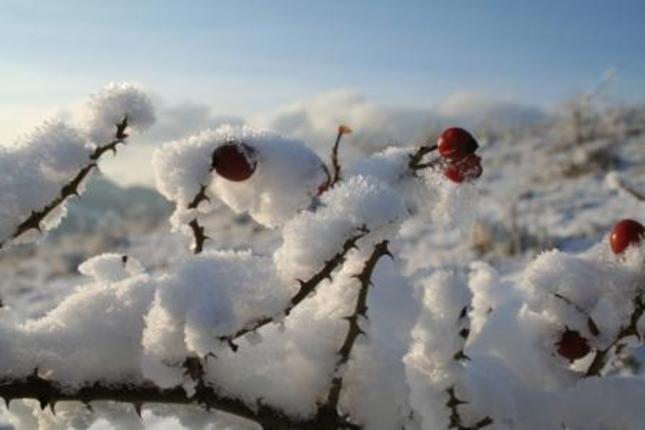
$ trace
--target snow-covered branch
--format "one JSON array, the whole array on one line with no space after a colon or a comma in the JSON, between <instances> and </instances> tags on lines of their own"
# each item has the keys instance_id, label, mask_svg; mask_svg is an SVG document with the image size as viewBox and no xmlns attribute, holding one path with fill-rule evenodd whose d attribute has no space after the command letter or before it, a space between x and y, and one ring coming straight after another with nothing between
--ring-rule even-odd
<instances>
[{"instance_id":1,"label":"snow-covered branch","mask_svg":"<svg viewBox=\"0 0 645 430\"><path fill-rule=\"evenodd\" d=\"M198 384L193 394L189 395L183 387L161 388L152 383L132 384L103 381L90 382L78 387L68 387L36 375L20 379L0 379L0 395L8 406L13 399L36 399L42 409L48 407L55 413L56 404L65 401L75 401L84 403L91 409L91 402L108 401L131 404L135 412L140 415L142 407L147 404L197 405L206 409L228 413L257 423L264 429L270 430L285 429L283 430L308 428L315 429L326 429L316 417L305 419L298 417L291 417L263 402L259 401L252 405L247 404L241 399L224 395L214 388L204 384ZM341 424L345 421L338 416L335 424Z\"/></svg>"},{"instance_id":2,"label":"snow-covered branch","mask_svg":"<svg viewBox=\"0 0 645 430\"><path fill-rule=\"evenodd\" d=\"M344 367L350 359L352 349L359 335L365 334L359 323L360 319L367 319L367 301L369 289L373 283L372 278L373 273L376 266L381 257L391 255L388 249L388 240L376 244L374 250L366 261L361 272L355 275L360 284L354 310L352 314L346 317L349 326L343 343L338 352L338 359L335 366L334 376L332 380L330 389L325 403L322 409L335 412L337 410L343 383L343 379Z\"/></svg>"},{"instance_id":3,"label":"snow-covered branch","mask_svg":"<svg viewBox=\"0 0 645 430\"><path fill-rule=\"evenodd\" d=\"M128 84L111 84L91 98L89 105L90 120L86 131L77 130L59 122L47 122L7 151L0 151L0 162L5 178L0 185L0 249L15 240L30 240L40 231L55 227L64 215L66 201L73 196L79 196L83 192L84 184L102 156L109 151L116 153L117 145L125 143L128 136L127 130L141 131L150 126L155 120L153 107L147 95L137 88Z\"/></svg>"},{"instance_id":4,"label":"snow-covered branch","mask_svg":"<svg viewBox=\"0 0 645 430\"><path fill-rule=\"evenodd\" d=\"M287 305L279 314L272 316L264 316L256 318L234 333L230 335L219 336L218 340L225 342L235 351L238 347L235 341L243 336L256 331L262 327L270 323L274 323L289 315L293 309L314 292L318 285L325 280L332 280L332 273L341 266L345 260L348 253L357 246L357 242L370 232L365 227L361 227L359 232L350 237L344 242L341 250L335 254L332 258L325 262L324 266L307 280L300 280L298 291L292 296Z\"/></svg>"}]
</instances>

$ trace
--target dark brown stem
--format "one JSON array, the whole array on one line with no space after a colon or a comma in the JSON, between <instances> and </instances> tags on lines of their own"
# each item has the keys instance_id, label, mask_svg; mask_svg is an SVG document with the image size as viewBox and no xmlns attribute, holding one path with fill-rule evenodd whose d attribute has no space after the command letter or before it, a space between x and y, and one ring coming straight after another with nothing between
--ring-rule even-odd
<instances>
[{"instance_id":1,"label":"dark brown stem","mask_svg":"<svg viewBox=\"0 0 645 430\"><path fill-rule=\"evenodd\" d=\"M283 316L288 316L294 308L315 291L316 287L325 279L331 280L333 272L344 263L347 254L356 247L357 242L370 232L364 226L359 229L359 232L346 240L343 245L341 250L325 263L323 267L309 279L305 281L299 280L300 288L290 300L286 308L277 315L260 317L252 321L231 335L218 337L218 340L229 344L232 350L236 351L238 347L234 341L247 334L256 331L260 328L275 321Z\"/></svg>"},{"instance_id":2,"label":"dark brown stem","mask_svg":"<svg viewBox=\"0 0 645 430\"><path fill-rule=\"evenodd\" d=\"M449 397L448 401L446 404L450 412L448 429L467 430L478 430L493 424L493 421L488 415L471 426L464 425L458 409L460 405L469 403L460 399L456 395L454 385L445 390Z\"/></svg>"},{"instance_id":3,"label":"dark brown stem","mask_svg":"<svg viewBox=\"0 0 645 430\"><path fill-rule=\"evenodd\" d=\"M585 373L585 377L597 376L601 376L603 370L608 358L609 352L623 340L628 337L633 336L637 337L640 341L641 336L638 330L638 322L645 312L645 302L643 299L642 295L638 294L634 300L634 310L631 314L629 324L621 329L613 342L606 348L601 350L597 350L591 364Z\"/></svg>"},{"instance_id":4,"label":"dark brown stem","mask_svg":"<svg viewBox=\"0 0 645 430\"><path fill-rule=\"evenodd\" d=\"M372 284L372 276L375 268L380 258L386 255L393 257L388 249L388 241L385 240L376 245L370 256L366 261L361 272L353 276L360 281L360 286L353 314L345 318L349 324L346 336L343 343L338 352L338 359L335 368L335 375L332 381L326 402L320 409L337 412L339 400L343 384L343 378L342 367L349 361L353 347L359 335L365 334L361 328L359 322L360 318L367 319L367 301L369 288Z\"/></svg>"},{"instance_id":5,"label":"dark brown stem","mask_svg":"<svg viewBox=\"0 0 645 430\"><path fill-rule=\"evenodd\" d=\"M344 133L341 125L338 131L337 137L333 146L331 155L332 173L331 171L332 176L330 182L330 187L333 187L337 182L341 180L341 168L338 155L340 142L342 137Z\"/></svg>"},{"instance_id":6,"label":"dark brown stem","mask_svg":"<svg viewBox=\"0 0 645 430\"><path fill-rule=\"evenodd\" d=\"M13 240L30 230L36 230L41 231L41 224L46 217L55 209L61 205L65 200L71 196L80 196L79 187L88 174L97 166L97 162L104 153L108 151L113 151L116 155L116 146L121 143L125 144L125 140L128 136L125 132L128 123L126 115L121 123L116 125L117 130L115 134L115 140L105 145L97 147L89 157L90 162L86 165L66 184L61 189L58 196L40 210L34 211L23 221L18 225L8 241ZM0 242L0 249L8 242Z\"/></svg>"},{"instance_id":7,"label":"dark brown stem","mask_svg":"<svg viewBox=\"0 0 645 430\"><path fill-rule=\"evenodd\" d=\"M194 245L193 254L199 254L202 252L204 243L208 238L208 237L205 233L204 227L200 225L198 219L194 218L188 224L191 229L193 233L194 239ZM200 203L206 201L210 201L206 193L206 185L201 185L198 193L194 197L192 201L188 204L188 209L197 209Z\"/></svg>"},{"instance_id":8,"label":"dark brown stem","mask_svg":"<svg viewBox=\"0 0 645 430\"><path fill-rule=\"evenodd\" d=\"M188 395L181 386L163 389L150 382L130 383L119 382L113 383L98 381L78 387L65 386L57 382L48 380L35 374L28 377L19 379L0 379L0 395L7 405L14 399L36 399L43 409L48 406L54 411L56 403L62 401L78 401L88 405L93 401L112 401L131 404L138 414L145 403L190 404L231 414L257 423L265 429L295 430L300 429L360 428L356 426L347 425L344 418L336 416L333 423L338 427L326 427L317 415L311 418L291 417L278 409L259 401L251 406L238 398L226 395L210 385L198 383L194 395Z\"/></svg>"},{"instance_id":9,"label":"dark brown stem","mask_svg":"<svg viewBox=\"0 0 645 430\"><path fill-rule=\"evenodd\" d=\"M438 148L436 144L434 145L423 145L417 148L416 152L410 155L410 159L408 164L409 168L413 170L417 170L432 166L436 164L436 161L428 163L422 163L423 157L428 154L434 151Z\"/></svg>"}]
</instances>

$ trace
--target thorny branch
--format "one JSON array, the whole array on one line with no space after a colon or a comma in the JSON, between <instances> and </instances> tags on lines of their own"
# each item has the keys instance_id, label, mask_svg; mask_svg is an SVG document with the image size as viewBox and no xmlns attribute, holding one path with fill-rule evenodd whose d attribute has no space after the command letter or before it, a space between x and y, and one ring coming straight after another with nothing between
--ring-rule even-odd
<instances>
[{"instance_id":1,"label":"thorny branch","mask_svg":"<svg viewBox=\"0 0 645 430\"><path fill-rule=\"evenodd\" d=\"M108 151L113 151L116 155L116 146L121 143L125 144L125 139L129 136L125 132L128 125L127 114L121 123L116 124L116 131L114 140L107 144L102 146L97 146L93 153L89 157L89 163L82 168L69 182L62 187L57 197L41 209L36 211L32 211L30 215L16 227L16 229L10 237L9 241L17 238L28 231L33 229L41 231L41 224L46 217L55 209L59 206L70 196L80 196L79 187L90 172L97 166L97 162L104 153ZM8 242L0 242L0 249Z\"/></svg>"},{"instance_id":2,"label":"thorny branch","mask_svg":"<svg viewBox=\"0 0 645 430\"><path fill-rule=\"evenodd\" d=\"M469 403L460 399L456 395L454 385L445 390L449 397L448 401L446 405L450 411L449 422L448 429L467 430L478 430L493 424L493 421L488 415L471 426L464 425L458 409L460 405Z\"/></svg>"},{"instance_id":3,"label":"thorny branch","mask_svg":"<svg viewBox=\"0 0 645 430\"><path fill-rule=\"evenodd\" d=\"M597 350L593 359L589 367L585 373L585 377L600 376L606 364L609 352L623 340L631 336L635 336L640 340L642 337L638 330L638 322L645 312L645 301L642 295L638 294L633 301L634 305L634 309L630 317L629 325L621 328L615 339L607 348L601 350Z\"/></svg>"},{"instance_id":4,"label":"thorny branch","mask_svg":"<svg viewBox=\"0 0 645 430\"><path fill-rule=\"evenodd\" d=\"M227 413L256 422L265 430L325 429L334 428L360 428L349 424L341 417L336 416L333 428L322 425L318 417L305 418L289 416L277 409L258 400L253 406L238 398L226 395L216 388L201 382L197 384L194 394L190 395L180 386L164 389L158 387L151 382L131 383L112 383L98 381L78 387L72 387L39 377L35 371L31 376L19 379L0 379L0 395L8 406L13 399L36 399L42 408L50 407L54 413L56 403L63 401L79 401L91 408L90 401L112 401L132 404L135 411L140 415L142 406L147 403L190 404Z\"/></svg>"},{"instance_id":5,"label":"thorny branch","mask_svg":"<svg viewBox=\"0 0 645 430\"><path fill-rule=\"evenodd\" d=\"M235 340L249 333L253 332L266 325L277 320L282 316L288 316L295 307L299 305L302 301L315 291L316 287L325 279L331 279L333 272L344 263L347 254L356 247L357 242L370 232L364 225L359 231L344 242L342 249L329 260L325 262L324 266L316 273L312 277L305 281L299 280L300 285L299 289L296 293L290 300L286 308L277 315L260 317L252 321L231 335L218 337L218 340L228 343L233 351L237 351L238 347Z\"/></svg>"},{"instance_id":6,"label":"thorny branch","mask_svg":"<svg viewBox=\"0 0 645 430\"><path fill-rule=\"evenodd\" d=\"M194 218L188 224L192 231L195 240L194 245L193 253L198 254L202 252L204 243L208 238L208 237L205 233L204 227L200 225L198 219ZM210 200L206 194L206 185L201 185L198 193L194 197L192 201L188 204L188 209L197 209L197 208L201 202Z\"/></svg>"},{"instance_id":7,"label":"thorny branch","mask_svg":"<svg viewBox=\"0 0 645 430\"><path fill-rule=\"evenodd\" d=\"M342 367L349 361L353 347L359 335L365 334L359 323L360 318L367 319L367 300L369 288L372 284L372 274L380 258L386 255L392 257L388 249L388 241L384 240L376 245L369 258L367 259L361 272L353 276L360 281L360 287L353 314L345 318L349 324L348 330L343 343L338 352L338 358L335 368L335 375L332 381L326 402L321 408L321 410L329 413L336 414L343 383Z\"/></svg>"},{"instance_id":8,"label":"thorny branch","mask_svg":"<svg viewBox=\"0 0 645 430\"><path fill-rule=\"evenodd\" d=\"M226 395L203 380L204 371L198 358L187 358L183 365L187 373L196 383L194 395L188 395L182 387L163 389L148 381L137 383L114 383L100 382L88 383L80 387L68 387L54 381L48 380L39 376L37 370L29 377L17 379L0 379L0 395L8 405L14 399L35 399L40 403L41 409L49 406L54 413L56 403L62 401L79 401L89 406L91 401L112 401L132 404L136 412L140 415L142 406L146 403L191 404L227 413L256 422L265 430L284 430L309 429L318 430L339 429L360 430L361 426L349 422L347 417L339 415L336 407L319 410L318 414L310 418L294 417L288 416L282 411L259 401L251 405L238 398ZM354 341L360 332L358 324L358 315L365 316L366 310L367 291L370 284L371 275L378 260L383 255L389 255L387 248L387 240L376 246L363 271L355 276L362 282L354 316L349 318L350 326L348 337L340 351L341 357L338 366L347 361ZM315 290L316 286L325 279L330 278L333 271L343 263L348 252L355 247L358 240L368 234L369 230L363 226L358 233L346 240L341 251L325 263L324 267L307 281L301 281L300 289L292 298L284 313L286 315ZM232 340L274 320L267 317L256 321L250 326L223 340L227 340L233 349L238 348ZM335 378L333 382L335 393L332 397L336 406L343 379Z\"/></svg>"},{"instance_id":9,"label":"thorny branch","mask_svg":"<svg viewBox=\"0 0 645 430\"><path fill-rule=\"evenodd\" d=\"M493 421L488 415L471 426L464 425L462 418L459 412L458 407L463 404L469 403L456 397L455 386L453 385L445 390L449 397L448 401L446 405L450 412L448 429L469 430L477 430L493 424ZM471 308L470 303L463 307L458 316L458 327L462 327L458 334L463 340L462 346L453 356L453 360L463 363L471 359L464 353L464 347L470 333L470 319L468 313Z\"/></svg>"},{"instance_id":10,"label":"thorny branch","mask_svg":"<svg viewBox=\"0 0 645 430\"><path fill-rule=\"evenodd\" d=\"M466 305L461 309L458 319L458 323L463 326L459 332L459 336L464 340L461 347L453 356L454 361L469 361L470 357L465 354L464 347L470 333L470 319L468 313L470 305Z\"/></svg>"}]
</instances>

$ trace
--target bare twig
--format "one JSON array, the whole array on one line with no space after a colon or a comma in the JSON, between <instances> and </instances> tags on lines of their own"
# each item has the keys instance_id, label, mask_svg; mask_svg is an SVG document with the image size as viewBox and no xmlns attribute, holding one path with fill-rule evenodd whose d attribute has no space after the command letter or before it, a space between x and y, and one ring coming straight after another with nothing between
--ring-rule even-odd
<instances>
[{"instance_id":1,"label":"bare twig","mask_svg":"<svg viewBox=\"0 0 645 430\"><path fill-rule=\"evenodd\" d=\"M341 180L341 168L338 155L339 150L339 146L342 136L345 134L351 133L352 130L348 127L344 125L338 126L338 131L336 139L334 145L332 149L331 157L332 171L332 176L330 182L330 187L333 187L337 182Z\"/></svg>"},{"instance_id":2,"label":"bare twig","mask_svg":"<svg viewBox=\"0 0 645 430\"><path fill-rule=\"evenodd\" d=\"M380 258L386 255L392 257L388 249L388 241L386 240L376 245L370 256L366 261L361 272L353 276L360 281L360 287L353 314L345 318L349 324L346 336L343 343L338 352L338 359L335 368L335 375L332 381L326 402L320 407L321 411L333 414L337 413L338 405L343 384L343 375L342 368L349 361L353 347L359 335L364 334L364 332L361 328L359 322L360 318L367 319L367 301L369 288L372 284L372 274Z\"/></svg>"},{"instance_id":3,"label":"bare twig","mask_svg":"<svg viewBox=\"0 0 645 430\"><path fill-rule=\"evenodd\" d=\"M645 301L640 293L634 299L634 309L630 317L629 324L621 329L612 343L604 349L596 351L595 355L589 367L585 373L585 377L597 376L601 376L603 370L607 361L609 352L623 340L628 337L634 336L641 340L641 335L638 330L638 322L645 312Z\"/></svg>"},{"instance_id":4,"label":"bare twig","mask_svg":"<svg viewBox=\"0 0 645 430\"><path fill-rule=\"evenodd\" d=\"M286 308L278 314L271 316L262 316L250 322L233 334L225 336L219 336L218 340L228 343L232 350L236 351L238 347L235 340L264 326L277 320L283 316L288 316L295 307L299 305L302 301L315 291L316 287L325 279L331 279L332 273L344 263L347 254L356 247L357 242L370 232L365 226L359 228L359 232L347 239L344 243L341 250L325 263L323 267L309 279L305 281L299 280L300 288L290 300Z\"/></svg>"},{"instance_id":5,"label":"bare twig","mask_svg":"<svg viewBox=\"0 0 645 430\"><path fill-rule=\"evenodd\" d=\"M70 181L61 188L59 195L41 209L32 211L28 217L18 225L8 241L14 240L30 230L36 230L41 231L41 224L48 215L68 198L72 196L80 196L79 187L90 172L97 167L97 162L104 153L108 151L113 151L116 155L116 146L119 144L125 144L125 140L128 136L125 132L128 124L127 115L120 124L116 125L115 139L106 145L96 147L94 151L89 157L89 163L82 168ZM1 248L9 241L0 242L0 248Z\"/></svg>"},{"instance_id":6,"label":"bare twig","mask_svg":"<svg viewBox=\"0 0 645 430\"><path fill-rule=\"evenodd\" d=\"M428 154L436 150L439 147L435 144L432 145L423 145L418 147L415 153L410 155L408 166L411 170L418 170L436 165L437 160L431 161L433 162L422 163L423 157Z\"/></svg>"},{"instance_id":7,"label":"bare twig","mask_svg":"<svg viewBox=\"0 0 645 430\"><path fill-rule=\"evenodd\" d=\"M317 415L311 418L291 417L278 409L259 401L251 405L238 398L224 394L219 390L202 382L198 383L194 394L189 396L181 386L163 389L150 382L133 383L96 381L79 387L71 387L40 377L35 373L29 377L18 379L0 378L0 395L7 405L14 399L36 399L40 404L41 408L50 407L54 412L56 403L62 401L78 401L88 405L93 401L112 401L132 404L136 412L140 414L141 406L147 403L190 404L230 414L256 422L266 430L279 430L348 428L358 429L360 427L347 424L344 418L337 416L333 419L335 427L324 426Z\"/></svg>"}]
</instances>

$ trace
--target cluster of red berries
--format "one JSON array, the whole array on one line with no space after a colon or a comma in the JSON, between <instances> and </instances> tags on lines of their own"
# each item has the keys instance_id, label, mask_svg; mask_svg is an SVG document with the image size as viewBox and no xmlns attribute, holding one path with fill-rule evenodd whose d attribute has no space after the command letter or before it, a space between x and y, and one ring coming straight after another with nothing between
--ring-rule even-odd
<instances>
[{"instance_id":1,"label":"cluster of red berries","mask_svg":"<svg viewBox=\"0 0 645 430\"><path fill-rule=\"evenodd\" d=\"M645 236L645 227L638 221L631 219L623 219L614 225L609 240L612 251L617 255L623 254L628 247L638 245ZM572 362L586 356L590 351L587 339L581 336L579 332L565 328L565 330L561 335L560 339L556 344L558 354Z\"/></svg>"},{"instance_id":2,"label":"cluster of red berries","mask_svg":"<svg viewBox=\"0 0 645 430\"><path fill-rule=\"evenodd\" d=\"M474 137L467 131L461 128L455 127L444 130L438 138L437 147L439 153L442 158L447 161L443 168L443 173L446 178L456 183L461 183L465 181L471 181L478 178L482 175L483 171L481 164L481 158L475 153L479 146Z\"/></svg>"}]
</instances>

